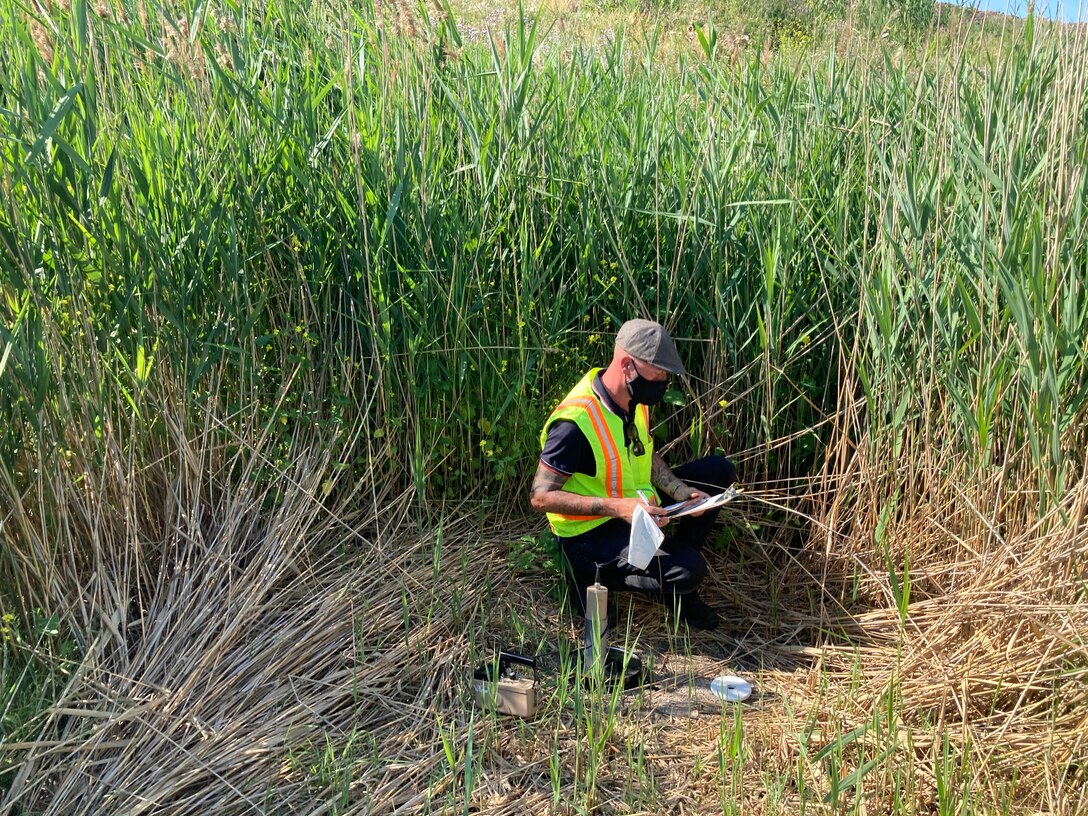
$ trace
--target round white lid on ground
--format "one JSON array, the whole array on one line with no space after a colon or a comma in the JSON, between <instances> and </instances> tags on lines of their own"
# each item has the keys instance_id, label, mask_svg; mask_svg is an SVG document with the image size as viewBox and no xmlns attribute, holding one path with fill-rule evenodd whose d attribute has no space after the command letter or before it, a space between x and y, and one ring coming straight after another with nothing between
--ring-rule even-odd
<instances>
[{"instance_id":1,"label":"round white lid on ground","mask_svg":"<svg viewBox=\"0 0 1088 816\"><path fill-rule=\"evenodd\" d=\"M752 690L751 683L739 677L728 675L720 675L712 680L710 686L712 692L721 699L731 702L739 702L748 698Z\"/></svg>"}]
</instances>

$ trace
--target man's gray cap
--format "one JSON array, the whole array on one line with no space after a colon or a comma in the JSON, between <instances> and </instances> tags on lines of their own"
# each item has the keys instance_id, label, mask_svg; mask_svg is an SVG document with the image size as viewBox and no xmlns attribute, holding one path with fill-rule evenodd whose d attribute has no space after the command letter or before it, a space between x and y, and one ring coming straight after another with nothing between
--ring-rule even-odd
<instances>
[{"instance_id":1,"label":"man's gray cap","mask_svg":"<svg viewBox=\"0 0 1088 816\"><path fill-rule=\"evenodd\" d=\"M646 319L633 319L623 323L616 336L616 345L631 355L672 374L687 374L683 363L669 334L660 324Z\"/></svg>"}]
</instances>

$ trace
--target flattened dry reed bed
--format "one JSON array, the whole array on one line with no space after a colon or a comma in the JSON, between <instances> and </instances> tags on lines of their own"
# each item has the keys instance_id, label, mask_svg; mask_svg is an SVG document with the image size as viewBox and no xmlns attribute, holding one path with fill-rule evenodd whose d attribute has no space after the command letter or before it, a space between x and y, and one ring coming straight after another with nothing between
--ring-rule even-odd
<instances>
[{"instance_id":1,"label":"flattened dry reed bed","mask_svg":"<svg viewBox=\"0 0 1088 816\"><path fill-rule=\"evenodd\" d=\"M451 674L465 647L454 615L434 604L453 580L433 581L434 535L408 531L395 503L383 508L380 526L372 505L328 507L317 498L329 470L326 450L300 451L282 478L290 485L274 512L266 508L269 489L255 489L222 483L216 477L240 464L206 448L200 430L191 438L170 422L169 447L145 465L116 459L119 449L107 444L100 463L73 454L37 488L68 498L47 527L26 514L7 518L5 548L17 557L25 542L16 533L66 537L73 547L27 558L28 578L54 595L49 599L80 641L82 657L64 669L69 682L40 719L32 739L4 745L4 760L17 766L4 805L42 813L163 812L278 812L316 806L332 783L313 770L331 750L330 773L342 774L376 811L411 798L425 799L428 785L437 782L434 714L451 706ZM345 563L345 545L361 556L358 568ZM470 594L460 615L472 616L479 599ZM351 781L360 761L370 762L357 784ZM258 462L261 451L248 448L245 455Z\"/></svg>"}]
</instances>

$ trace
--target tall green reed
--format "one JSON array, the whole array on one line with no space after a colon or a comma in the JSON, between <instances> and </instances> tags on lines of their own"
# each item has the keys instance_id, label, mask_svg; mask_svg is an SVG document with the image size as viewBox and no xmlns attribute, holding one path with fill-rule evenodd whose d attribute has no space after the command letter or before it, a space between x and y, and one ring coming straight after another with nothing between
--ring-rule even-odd
<instances>
[{"instance_id":1,"label":"tall green reed","mask_svg":"<svg viewBox=\"0 0 1088 816\"><path fill-rule=\"evenodd\" d=\"M21 12L0 39L5 120L3 238L3 456L17 489L37 462L121 416L132 423L132 444L157 431L148 396L176 383L194 410L259 418L284 455L300 430L318 428L334 441L339 472L428 500L507 495L524 485L545 413L582 368L607 360L611 332L633 313L659 318L675 332L693 373L687 405L659 415L661 437L698 427L700 450L718 445L754 458L744 475L755 480L808 474L821 463L829 419L854 399L864 399L866 444L896 460L932 456L965 472L997 464L1051 492L1068 483L1082 433L1085 390L1084 201L1084 70L1069 70L1084 43L1055 35L1010 43L1006 60L982 70L952 59L904 67L890 57L859 66L828 57L796 67L689 60L670 70L620 36L600 48L547 49L541 22L523 18L482 46L462 42L451 19L421 21L413 42L368 5L299 7L284 0L257 14L241 7L122 5L124 14L99 18L82 2L48 17ZM76 389L79 416L53 397L64 388ZM272 458L259 478L274 480L282 463ZM360 416L367 433L346 434Z\"/></svg>"}]
</instances>

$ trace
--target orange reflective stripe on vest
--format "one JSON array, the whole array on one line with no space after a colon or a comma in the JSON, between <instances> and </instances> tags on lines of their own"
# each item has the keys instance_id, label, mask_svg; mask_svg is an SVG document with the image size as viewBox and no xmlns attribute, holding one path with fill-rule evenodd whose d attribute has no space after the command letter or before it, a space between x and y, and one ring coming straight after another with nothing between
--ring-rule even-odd
<instances>
[{"instance_id":1,"label":"orange reflective stripe on vest","mask_svg":"<svg viewBox=\"0 0 1088 816\"><path fill-rule=\"evenodd\" d=\"M576 405L585 408L598 438L601 448L605 453L604 461L605 467L604 481L611 497L623 497L623 486L619 463L619 449L608 428L607 422L601 413L601 408L596 400L588 398L577 398L561 403L556 410ZM574 518L594 518L590 517L571 517Z\"/></svg>"}]
</instances>

